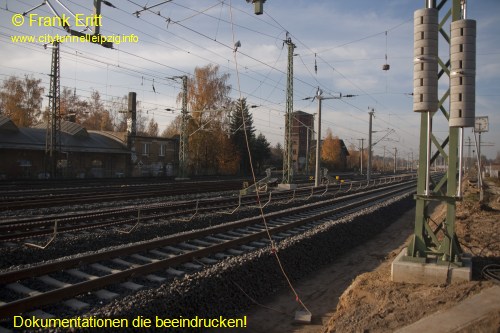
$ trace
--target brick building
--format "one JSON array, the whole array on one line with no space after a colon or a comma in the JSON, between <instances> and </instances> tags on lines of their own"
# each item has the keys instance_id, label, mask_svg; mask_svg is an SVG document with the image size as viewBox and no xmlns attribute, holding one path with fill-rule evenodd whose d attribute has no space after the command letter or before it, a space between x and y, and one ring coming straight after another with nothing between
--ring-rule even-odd
<instances>
[{"instance_id":1,"label":"brick building","mask_svg":"<svg viewBox=\"0 0 500 333\"><path fill-rule=\"evenodd\" d=\"M294 111L293 116L292 131L291 135L292 139L292 154L293 168L295 173L305 173L308 159L308 149L310 153L313 141L314 119L314 115L301 111Z\"/></svg>"},{"instance_id":2,"label":"brick building","mask_svg":"<svg viewBox=\"0 0 500 333\"><path fill-rule=\"evenodd\" d=\"M178 165L178 139L172 139L160 137L152 137L136 135L132 136L130 132L112 132L87 130L80 125L73 122L61 121L61 146L55 149L57 162L56 175L50 175L49 159L46 153L46 137L47 131L46 124L41 124L33 128L19 128L7 117L0 114L0 179L28 179L60 177L65 178L94 178L136 176L175 176Z\"/></svg>"}]
</instances>

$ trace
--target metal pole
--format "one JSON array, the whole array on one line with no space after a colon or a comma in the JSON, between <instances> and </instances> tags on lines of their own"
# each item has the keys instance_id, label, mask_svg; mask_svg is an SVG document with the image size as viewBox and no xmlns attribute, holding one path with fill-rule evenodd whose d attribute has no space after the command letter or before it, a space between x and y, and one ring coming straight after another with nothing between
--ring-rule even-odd
<instances>
[{"instance_id":1,"label":"metal pole","mask_svg":"<svg viewBox=\"0 0 500 333\"><path fill-rule=\"evenodd\" d=\"M471 139L472 138L468 137L468 157L467 170L470 174L471 164L471 150L472 144Z\"/></svg>"},{"instance_id":2,"label":"metal pole","mask_svg":"<svg viewBox=\"0 0 500 333\"><path fill-rule=\"evenodd\" d=\"M394 151L394 174L396 174L397 168L397 149L395 146Z\"/></svg>"},{"instance_id":3,"label":"metal pole","mask_svg":"<svg viewBox=\"0 0 500 333\"><path fill-rule=\"evenodd\" d=\"M411 151L411 171L413 171L413 162L414 160L413 151Z\"/></svg>"},{"instance_id":4,"label":"metal pole","mask_svg":"<svg viewBox=\"0 0 500 333\"><path fill-rule=\"evenodd\" d=\"M287 78L286 103L285 137L284 153L283 166L283 173L282 184L288 184L292 183L293 179L292 150L292 139L293 113L293 62L294 50L296 46L288 36L284 43L288 44L288 55Z\"/></svg>"},{"instance_id":5,"label":"metal pole","mask_svg":"<svg viewBox=\"0 0 500 333\"><path fill-rule=\"evenodd\" d=\"M374 113L374 109L372 109L369 113L369 128L368 147L368 154L367 173L367 180L369 181L371 178L372 158L372 120Z\"/></svg>"},{"instance_id":6,"label":"metal pole","mask_svg":"<svg viewBox=\"0 0 500 333\"><path fill-rule=\"evenodd\" d=\"M455 234L455 221L457 188L459 132L456 127L449 127L449 137L439 145L443 148L448 145L448 155L439 146L434 159L429 160L429 142L432 136L432 117L435 110L427 110L427 114L421 113L418 177L416 201L414 234L407 250L407 255L402 260L425 263L431 260L441 264L454 264L461 265L461 249ZM460 4L460 0L453 0L449 1L443 0L439 2L439 7L436 7L436 1L425 0L426 8L435 8L441 13L443 18L439 23L438 29L447 44L451 43L444 27L447 21L453 22L461 19L462 15ZM436 185L435 191L442 193L442 188L446 183L446 194L434 196L430 192L429 186L430 162L434 160L437 164L439 154L447 160L447 172ZM429 225L431 210L429 206L433 201L439 201L446 205L446 216L441 228L435 229ZM443 69L438 72L438 78L449 83L450 75L446 68L450 60L442 59L438 56L438 65ZM448 97L449 91L448 89L440 99L438 96L438 106L445 115L449 114L444 103L445 99L451 103ZM446 2L450 3L449 9L445 7ZM444 237L439 236L438 232L443 233ZM445 53L450 57L450 50ZM445 73L449 77L444 77ZM436 112L436 117L440 114Z\"/></svg>"},{"instance_id":7,"label":"metal pole","mask_svg":"<svg viewBox=\"0 0 500 333\"><path fill-rule=\"evenodd\" d=\"M431 149L431 144L432 122L432 116L431 112L427 112L427 136L426 157L426 164L425 185L425 190L424 194L427 196L431 195L430 194L430 189L429 191L430 185L430 171Z\"/></svg>"},{"instance_id":8,"label":"metal pole","mask_svg":"<svg viewBox=\"0 0 500 333\"><path fill-rule=\"evenodd\" d=\"M457 193L457 197L461 198L462 194L462 185L463 163L463 143L464 129L462 126L459 130L459 147L458 168L458 176ZM462 14L462 18L466 19L466 10L467 6L466 4L466 0L461 0Z\"/></svg>"},{"instance_id":9,"label":"metal pole","mask_svg":"<svg viewBox=\"0 0 500 333\"><path fill-rule=\"evenodd\" d=\"M364 139L357 139L361 141L360 150L361 148L360 155L360 175L363 175L363 159L364 143Z\"/></svg>"},{"instance_id":10,"label":"metal pole","mask_svg":"<svg viewBox=\"0 0 500 333\"><path fill-rule=\"evenodd\" d=\"M464 129L462 126L459 130L459 160L458 164L459 166L457 190L457 197L461 198L462 194L462 187L463 165L463 139Z\"/></svg>"},{"instance_id":11,"label":"metal pole","mask_svg":"<svg viewBox=\"0 0 500 333\"><path fill-rule=\"evenodd\" d=\"M383 146L384 150L383 159L383 167L382 169L385 174L385 160L386 150L386 146Z\"/></svg>"},{"instance_id":12,"label":"metal pole","mask_svg":"<svg viewBox=\"0 0 500 333\"><path fill-rule=\"evenodd\" d=\"M315 187L319 187L320 175L320 160L321 138L321 114L322 98L320 94L320 91L318 89L318 95L316 96L318 100L318 110L317 131L316 153L315 175Z\"/></svg>"},{"instance_id":13,"label":"metal pole","mask_svg":"<svg viewBox=\"0 0 500 333\"><path fill-rule=\"evenodd\" d=\"M481 135L482 131L479 131L479 139L478 146L477 151L478 149L478 164L479 168L478 173L478 177L480 189L480 202L482 202L484 197L483 188L482 170L482 166L481 147Z\"/></svg>"},{"instance_id":14,"label":"metal pole","mask_svg":"<svg viewBox=\"0 0 500 333\"><path fill-rule=\"evenodd\" d=\"M187 91L188 89L187 76L181 76L183 89L182 101L181 124L180 142L179 147L179 168L178 177L182 179L187 177L188 150L188 142L189 138L188 131L188 123L189 117L187 107Z\"/></svg>"},{"instance_id":15,"label":"metal pole","mask_svg":"<svg viewBox=\"0 0 500 333\"><path fill-rule=\"evenodd\" d=\"M60 45L57 41L53 43L51 67L49 101L49 112L46 142L46 147L49 159L49 169L51 178L56 178L57 168L57 161L61 146L61 135L60 131L61 127L60 106Z\"/></svg>"},{"instance_id":16,"label":"metal pole","mask_svg":"<svg viewBox=\"0 0 500 333\"><path fill-rule=\"evenodd\" d=\"M306 176L309 177L309 144L310 128L308 127L306 127L307 132L306 139Z\"/></svg>"}]
</instances>

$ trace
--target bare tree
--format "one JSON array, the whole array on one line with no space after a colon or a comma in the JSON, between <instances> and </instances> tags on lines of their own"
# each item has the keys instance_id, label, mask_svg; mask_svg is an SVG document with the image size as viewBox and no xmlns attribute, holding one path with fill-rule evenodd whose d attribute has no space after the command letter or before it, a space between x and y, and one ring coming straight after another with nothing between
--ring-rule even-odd
<instances>
[{"instance_id":1,"label":"bare tree","mask_svg":"<svg viewBox=\"0 0 500 333\"><path fill-rule=\"evenodd\" d=\"M91 94L90 101L88 104L88 115L82 123L82 125L87 129L94 130L109 131L113 131L113 126L110 114L105 108L98 91L94 90Z\"/></svg>"},{"instance_id":2,"label":"bare tree","mask_svg":"<svg viewBox=\"0 0 500 333\"><path fill-rule=\"evenodd\" d=\"M73 90L67 87L63 87L60 97L60 113L63 119L73 121L80 124L87 119L89 110L89 106L88 102L82 99L77 95L75 90ZM44 114L45 120L48 113L48 109Z\"/></svg>"},{"instance_id":3,"label":"bare tree","mask_svg":"<svg viewBox=\"0 0 500 333\"><path fill-rule=\"evenodd\" d=\"M128 97L129 96L125 95L121 97L113 97L110 102L110 109L109 111L111 116L114 129L118 132L125 132L127 129L127 125L128 103Z\"/></svg>"},{"instance_id":4,"label":"bare tree","mask_svg":"<svg viewBox=\"0 0 500 333\"><path fill-rule=\"evenodd\" d=\"M149 136L153 137L157 137L159 134L159 130L158 123L154 120L154 116L153 118L151 118L148 124L147 130L146 133Z\"/></svg>"},{"instance_id":5,"label":"bare tree","mask_svg":"<svg viewBox=\"0 0 500 333\"><path fill-rule=\"evenodd\" d=\"M161 134L162 137L171 138L177 135L180 135L182 119L182 115L178 115L165 129Z\"/></svg>"}]
</instances>

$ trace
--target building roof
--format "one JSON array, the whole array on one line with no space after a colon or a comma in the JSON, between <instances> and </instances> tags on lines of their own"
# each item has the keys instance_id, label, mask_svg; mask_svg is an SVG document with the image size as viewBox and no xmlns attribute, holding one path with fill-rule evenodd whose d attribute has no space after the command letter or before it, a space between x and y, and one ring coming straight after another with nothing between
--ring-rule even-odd
<instances>
[{"instance_id":1,"label":"building roof","mask_svg":"<svg viewBox=\"0 0 500 333\"><path fill-rule=\"evenodd\" d=\"M345 143L341 138L340 140L341 150L344 152L345 156L350 156L348 149L345 144Z\"/></svg>"},{"instance_id":2,"label":"building roof","mask_svg":"<svg viewBox=\"0 0 500 333\"><path fill-rule=\"evenodd\" d=\"M294 111L293 114L295 115L308 116L313 117L313 115L309 113L307 113L303 111L297 110L299 111Z\"/></svg>"},{"instance_id":3,"label":"building roof","mask_svg":"<svg viewBox=\"0 0 500 333\"><path fill-rule=\"evenodd\" d=\"M96 131L89 132L84 128L78 124L62 121L61 124L61 150L64 152L86 152L109 153L115 153L120 154L129 153L125 144L120 140ZM4 116L0 116L0 149L9 149L42 150L46 150L46 125L40 125L34 128L19 128L9 120L7 121ZM14 126L16 130L12 130L12 125Z\"/></svg>"},{"instance_id":4,"label":"building roof","mask_svg":"<svg viewBox=\"0 0 500 333\"><path fill-rule=\"evenodd\" d=\"M65 121L61 121L61 132L66 133L72 136L87 137L88 133L86 129L79 124L73 122ZM42 123L35 126L33 127L35 128L40 129L44 129L48 128L46 123Z\"/></svg>"},{"instance_id":5,"label":"building roof","mask_svg":"<svg viewBox=\"0 0 500 333\"><path fill-rule=\"evenodd\" d=\"M6 116L0 114L0 131L7 131L14 132L18 131L18 127L14 124L10 118Z\"/></svg>"}]
</instances>

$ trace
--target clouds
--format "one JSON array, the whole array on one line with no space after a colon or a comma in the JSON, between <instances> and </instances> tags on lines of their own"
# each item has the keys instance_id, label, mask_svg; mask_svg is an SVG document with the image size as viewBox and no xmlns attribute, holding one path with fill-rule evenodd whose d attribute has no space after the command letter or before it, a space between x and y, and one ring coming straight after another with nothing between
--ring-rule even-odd
<instances>
[{"instance_id":1,"label":"clouds","mask_svg":"<svg viewBox=\"0 0 500 333\"><path fill-rule=\"evenodd\" d=\"M263 106L254 110L256 126L273 144L283 140L287 61L287 48L283 44L287 31L296 45L294 61L294 109L315 113L318 105L302 99L314 95L318 85L327 94L339 93L359 95L354 98L324 102L324 129L330 127L334 133L347 138L367 136L368 106L376 108L374 127L380 130L392 127L398 132L393 136L405 139L401 150L418 151L419 117L413 114L411 96L413 77L413 11L423 6L423 1L407 0L351 1L311 0L270 0L266 2L263 15L253 15L253 6L245 1L189 0L175 0L136 17L132 14L146 4L147 0L137 0L138 7L127 1L113 1L116 9L104 7L103 34L137 34L140 43L122 43L112 50L95 45L76 43L62 46L62 84L74 88L83 95L96 88L110 97L126 95L130 91L137 91L146 109L155 109L155 119L164 117L161 124L169 122L172 113L163 115L161 110L177 106L175 98L181 86L166 77L193 73L195 67L211 63L219 65L222 73L230 73L234 99L240 96L235 60L238 64L241 93L250 103ZM498 110L500 85L500 65L497 60L500 53L500 29L496 15L500 10L500 3L495 0L469 2L468 16L478 20L477 95L477 113L489 115L492 124L499 123ZM12 34L64 34L63 29L14 27L10 23L12 13L0 8L0 50L2 79L11 74L49 73L51 53L40 45L13 45L8 37ZM74 12L91 13L91 2L68 1L68 5ZM9 2L9 10L22 13L29 7L29 3ZM500 142L500 134L492 130L486 140ZM495 156L498 147L484 149L489 156ZM241 40L241 47L233 53L234 40ZM390 71L382 71L386 53ZM151 86L154 79L157 93L152 92ZM42 7L40 13L51 14ZM49 77L41 77L47 83Z\"/></svg>"}]
</instances>

